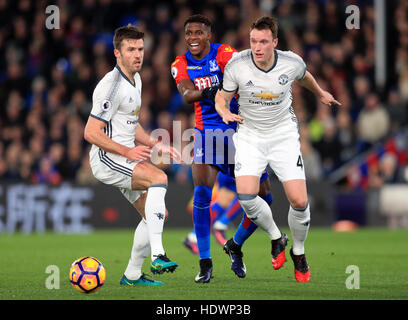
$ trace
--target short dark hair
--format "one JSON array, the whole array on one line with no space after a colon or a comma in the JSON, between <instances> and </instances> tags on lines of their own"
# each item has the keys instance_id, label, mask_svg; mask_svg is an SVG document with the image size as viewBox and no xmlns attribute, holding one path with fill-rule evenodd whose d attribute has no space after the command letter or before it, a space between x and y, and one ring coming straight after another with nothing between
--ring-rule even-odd
<instances>
[{"instance_id":1,"label":"short dark hair","mask_svg":"<svg viewBox=\"0 0 408 320\"><path fill-rule=\"evenodd\" d=\"M271 30L274 39L277 38L278 34L278 24L277 20L273 17L268 16L264 16L260 18L259 18L255 21L254 21L250 27L250 31L254 30L252 29L263 30L267 29Z\"/></svg>"},{"instance_id":2,"label":"short dark hair","mask_svg":"<svg viewBox=\"0 0 408 320\"><path fill-rule=\"evenodd\" d=\"M120 50L122 41L125 39L143 39L144 37L144 33L138 30L137 26L132 25L128 24L130 25L120 27L116 29L114 35L113 40L113 44L115 49Z\"/></svg>"},{"instance_id":3,"label":"short dark hair","mask_svg":"<svg viewBox=\"0 0 408 320\"><path fill-rule=\"evenodd\" d=\"M184 29L188 23L203 23L203 24L211 29L212 24L210 20L210 19L203 15L199 14L195 14L187 18L184 23Z\"/></svg>"}]
</instances>

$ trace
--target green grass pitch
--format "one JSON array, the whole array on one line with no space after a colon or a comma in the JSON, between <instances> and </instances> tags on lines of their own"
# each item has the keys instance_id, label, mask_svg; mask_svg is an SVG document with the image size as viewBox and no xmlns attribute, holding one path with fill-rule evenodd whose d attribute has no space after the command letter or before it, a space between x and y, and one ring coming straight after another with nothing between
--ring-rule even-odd
<instances>
[{"instance_id":1,"label":"green grass pitch","mask_svg":"<svg viewBox=\"0 0 408 320\"><path fill-rule=\"evenodd\" d=\"M156 275L152 278L165 282L166 286L154 287L121 287L119 281L128 261L134 230L96 231L88 235L65 235L48 233L40 235L4 234L0 235L0 300L118 300L261 300L288 300L297 299L330 300L363 300L382 299L399 300L408 298L408 241L406 230L392 231L384 229L361 229L352 233L336 233L328 229L311 227L306 245L308 261L311 269L311 282L298 284L294 278L293 264L289 256L289 250L286 251L287 261L281 270L274 271L271 264L270 243L265 233L258 230L247 242L243 248L247 272L246 278L242 279L237 278L230 269L230 261L212 237L212 251L214 268L212 281L208 284L195 284L194 278L198 271L198 257L189 252L181 243L189 229L165 229L163 239L168 256L179 264L177 271L171 274ZM87 255L96 257L101 260L107 270L107 281L100 290L91 294L81 294L69 284L68 275L69 267L76 258ZM48 265L56 265L60 271L60 289L47 289L45 283L50 274L45 272ZM346 273L346 268L351 265L357 266L359 270L360 284L359 289L347 289L346 284L347 278L357 273ZM142 271L151 275L147 260Z\"/></svg>"}]
</instances>

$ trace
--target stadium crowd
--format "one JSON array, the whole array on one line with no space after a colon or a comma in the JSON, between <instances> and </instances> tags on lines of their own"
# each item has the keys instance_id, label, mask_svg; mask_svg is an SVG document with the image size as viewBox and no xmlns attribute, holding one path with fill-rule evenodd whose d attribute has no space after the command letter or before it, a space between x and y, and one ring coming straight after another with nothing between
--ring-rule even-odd
<instances>
[{"instance_id":1,"label":"stadium crowd","mask_svg":"<svg viewBox=\"0 0 408 320\"><path fill-rule=\"evenodd\" d=\"M378 88L375 83L375 13L372 1L302 1L244 0L240 1L218 0L196 1L179 0L157 2L117 0L54 1L59 9L59 29L47 30L45 22L47 1L15 0L0 0L0 177L2 181L21 180L31 183L44 183L57 184L64 180L74 180L79 183L96 183L90 170L88 159L89 146L83 138L83 130L91 109L92 93L97 82L115 66L112 39L115 28L129 23L136 24L145 34L145 57L141 76L143 81L141 122L144 128L151 130L160 127L172 132L174 119L180 121L182 130L194 126L193 107L184 104L171 78L170 65L176 56L185 52L183 22L192 13L203 13L214 22L214 42L228 43L240 51L249 47L249 24L261 15L272 14L279 20L279 49L293 51L303 57L309 69L323 88L327 88L342 104L341 108L329 109L295 83L293 87L293 103L299 122L303 155L308 179L323 179L345 163L396 133L408 125L408 1L396 1L393 10L389 15L393 37L388 39L387 53L391 68L385 88ZM181 183L189 183L190 171L189 166L174 165L164 167L169 175ZM358 5L360 12L360 29L347 29L345 7L350 4ZM398 166L394 166L394 181L401 181L402 175L397 174ZM387 161L395 164L395 159L387 157ZM379 179L372 182L378 187Z\"/></svg>"}]
</instances>

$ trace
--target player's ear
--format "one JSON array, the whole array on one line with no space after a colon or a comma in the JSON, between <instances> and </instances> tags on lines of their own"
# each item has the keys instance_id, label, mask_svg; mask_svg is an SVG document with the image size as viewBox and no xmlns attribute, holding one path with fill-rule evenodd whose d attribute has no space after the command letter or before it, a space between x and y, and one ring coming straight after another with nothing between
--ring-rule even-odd
<instances>
[{"instance_id":1,"label":"player's ear","mask_svg":"<svg viewBox=\"0 0 408 320\"><path fill-rule=\"evenodd\" d=\"M207 39L211 42L213 39L213 35L212 31L210 27L206 27L207 31Z\"/></svg>"},{"instance_id":2,"label":"player's ear","mask_svg":"<svg viewBox=\"0 0 408 320\"><path fill-rule=\"evenodd\" d=\"M278 38L274 38L276 39L273 39L273 48L276 48L278 44Z\"/></svg>"},{"instance_id":3,"label":"player's ear","mask_svg":"<svg viewBox=\"0 0 408 320\"><path fill-rule=\"evenodd\" d=\"M118 49L114 49L114 54L116 58L119 58L121 55L119 50Z\"/></svg>"}]
</instances>

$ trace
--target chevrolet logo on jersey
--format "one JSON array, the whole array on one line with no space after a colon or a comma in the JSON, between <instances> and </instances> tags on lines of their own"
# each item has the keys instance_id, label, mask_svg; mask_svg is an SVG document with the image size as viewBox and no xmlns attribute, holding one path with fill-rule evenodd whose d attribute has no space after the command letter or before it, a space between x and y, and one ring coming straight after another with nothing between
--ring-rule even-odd
<instances>
[{"instance_id":1,"label":"chevrolet logo on jersey","mask_svg":"<svg viewBox=\"0 0 408 320\"><path fill-rule=\"evenodd\" d=\"M133 115L137 116L140 112L140 108L136 109L133 111L132 112Z\"/></svg>"},{"instance_id":2,"label":"chevrolet logo on jersey","mask_svg":"<svg viewBox=\"0 0 408 320\"><path fill-rule=\"evenodd\" d=\"M226 47L224 50L224 52L233 52L233 49L230 47Z\"/></svg>"},{"instance_id":3,"label":"chevrolet logo on jersey","mask_svg":"<svg viewBox=\"0 0 408 320\"><path fill-rule=\"evenodd\" d=\"M260 93L252 93L252 97L260 98L264 100L271 100L271 99L280 97L280 94L274 94L270 92L262 92Z\"/></svg>"}]
</instances>

